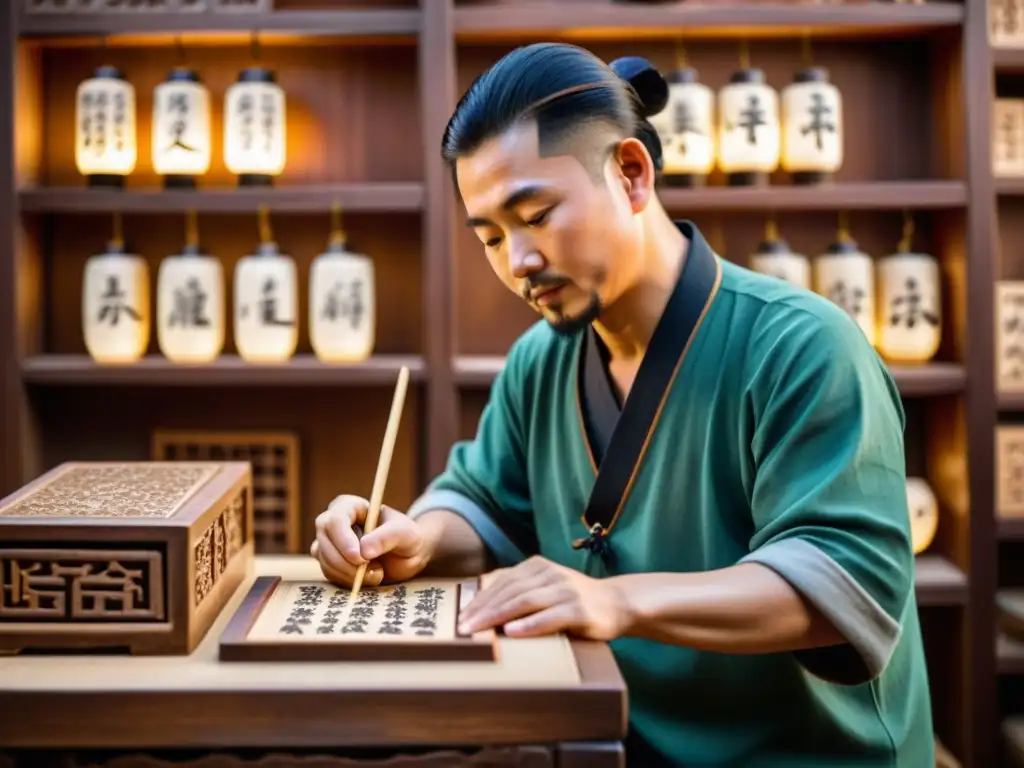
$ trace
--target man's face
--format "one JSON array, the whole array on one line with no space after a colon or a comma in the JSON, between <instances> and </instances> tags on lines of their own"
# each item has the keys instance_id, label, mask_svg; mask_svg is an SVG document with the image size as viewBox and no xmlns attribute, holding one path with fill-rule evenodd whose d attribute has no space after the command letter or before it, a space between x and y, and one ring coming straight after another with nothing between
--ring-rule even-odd
<instances>
[{"instance_id":1,"label":"man's face","mask_svg":"<svg viewBox=\"0 0 1024 768\"><path fill-rule=\"evenodd\" d=\"M631 284L637 271L638 231L634 207L615 161L615 139L606 131L595 129L573 143L573 154L557 152L541 157L535 122L515 127L483 145L469 157L458 159L456 175L469 223L483 244L492 268L507 287L534 307L556 330L569 333L590 323Z\"/></svg>"}]
</instances>

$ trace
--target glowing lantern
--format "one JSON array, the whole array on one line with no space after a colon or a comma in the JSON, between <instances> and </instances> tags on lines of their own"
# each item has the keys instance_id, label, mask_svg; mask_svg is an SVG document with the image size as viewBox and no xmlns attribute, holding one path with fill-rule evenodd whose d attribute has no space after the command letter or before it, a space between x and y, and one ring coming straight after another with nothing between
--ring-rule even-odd
<instances>
[{"instance_id":1,"label":"glowing lantern","mask_svg":"<svg viewBox=\"0 0 1024 768\"><path fill-rule=\"evenodd\" d=\"M837 241L828 248L827 252L816 257L813 267L814 291L827 298L847 312L862 330L871 344L875 344L875 291L874 266L871 257L860 250L858 244L849 235L845 227L841 227Z\"/></svg>"},{"instance_id":2,"label":"glowing lantern","mask_svg":"<svg viewBox=\"0 0 1024 768\"><path fill-rule=\"evenodd\" d=\"M152 153L154 170L163 177L166 187L195 187L195 177L205 174L209 169L211 158L211 120L210 95L194 72L186 68L175 68L164 82L157 86L154 93L152 136Z\"/></svg>"},{"instance_id":3,"label":"glowing lantern","mask_svg":"<svg viewBox=\"0 0 1024 768\"><path fill-rule=\"evenodd\" d=\"M810 261L805 255L792 252L785 240L779 238L775 221L769 221L766 230L765 239L760 243L756 252L749 257L750 268L754 271L773 276L797 286L810 290L812 285Z\"/></svg>"},{"instance_id":4,"label":"glowing lantern","mask_svg":"<svg viewBox=\"0 0 1024 768\"><path fill-rule=\"evenodd\" d=\"M687 66L676 70L668 75L669 89L668 103L662 111L650 118L650 122L656 129L662 144L663 156L662 178L668 186L696 186L714 169L714 94L708 86L699 82L696 70Z\"/></svg>"},{"instance_id":5,"label":"glowing lantern","mask_svg":"<svg viewBox=\"0 0 1024 768\"><path fill-rule=\"evenodd\" d=\"M718 97L719 118L718 123L718 165L727 176L730 185L736 186L766 183L768 175L778 167L780 151L780 128L778 110L778 97L774 89L766 84L763 71L755 68L745 68L733 74L729 83L720 90Z\"/></svg>"},{"instance_id":6,"label":"glowing lantern","mask_svg":"<svg viewBox=\"0 0 1024 768\"><path fill-rule=\"evenodd\" d=\"M76 96L75 123L75 157L77 170L88 178L89 186L122 187L126 176L134 170L137 158L135 89L119 70L111 66L101 66L94 71L93 75L78 86Z\"/></svg>"},{"instance_id":7,"label":"glowing lantern","mask_svg":"<svg viewBox=\"0 0 1024 768\"><path fill-rule=\"evenodd\" d=\"M841 95L836 87L828 81L828 71L820 67L811 67L798 72L793 82L784 88L781 95L782 113L782 168L792 175L793 182L797 184L820 183L841 167L843 157L843 120Z\"/></svg>"},{"instance_id":8,"label":"glowing lantern","mask_svg":"<svg viewBox=\"0 0 1024 768\"><path fill-rule=\"evenodd\" d=\"M939 515L938 504L935 496L926 480L916 477L908 477L906 481L907 501L911 527L912 548L915 555L924 552L931 544L937 531Z\"/></svg>"},{"instance_id":9,"label":"glowing lantern","mask_svg":"<svg viewBox=\"0 0 1024 768\"><path fill-rule=\"evenodd\" d=\"M225 98L224 152L226 166L231 173L238 175L240 185L271 185L274 177L283 173L286 159L286 101L284 91L275 81L274 73L260 67L251 67L241 73L238 81L228 88Z\"/></svg>"}]
</instances>

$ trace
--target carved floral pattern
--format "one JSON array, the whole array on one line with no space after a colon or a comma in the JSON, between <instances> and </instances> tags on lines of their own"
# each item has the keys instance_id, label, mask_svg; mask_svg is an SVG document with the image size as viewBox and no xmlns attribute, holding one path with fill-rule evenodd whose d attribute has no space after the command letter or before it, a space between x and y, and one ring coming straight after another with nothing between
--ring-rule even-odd
<instances>
[{"instance_id":1,"label":"carved floral pattern","mask_svg":"<svg viewBox=\"0 0 1024 768\"><path fill-rule=\"evenodd\" d=\"M245 542L245 508L246 498L244 490L238 494L225 509L201 535L194 548L195 571L194 576L194 601L196 606L200 605L212 590L232 559L242 548Z\"/></svg>"}]
</instances>

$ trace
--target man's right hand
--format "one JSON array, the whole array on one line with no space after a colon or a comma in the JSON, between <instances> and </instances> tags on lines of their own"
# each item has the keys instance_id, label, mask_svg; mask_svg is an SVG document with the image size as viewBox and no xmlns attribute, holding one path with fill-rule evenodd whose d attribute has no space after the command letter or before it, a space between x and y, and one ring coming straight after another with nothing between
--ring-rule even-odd
<instances>
[{"instance_id":1,"label":"man's right hand","mask_svg":"<svg viewBox=\"0 0 1024 768\"><path fill-rule=\"evenodd\" d=\"M363 584L376 587L383 582L394 583L412 579L423 570L430 558L428 543L419 525L398 510L382 505L376 528L371 532L359 538L354 527L364 525L369 506L367 499L350 495L341 495L334 499L329 506L316 520L316 536L309 553L319 561L324 577L341 587L351 587L359 566L368 563Z\"/></svg>"}]
</instances>

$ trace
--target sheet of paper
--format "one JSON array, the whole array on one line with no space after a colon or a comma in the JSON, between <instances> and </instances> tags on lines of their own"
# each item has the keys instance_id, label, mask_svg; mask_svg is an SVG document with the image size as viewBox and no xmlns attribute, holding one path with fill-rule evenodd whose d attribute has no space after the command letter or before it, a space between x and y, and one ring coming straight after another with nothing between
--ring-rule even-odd
<instances>
[{"instance_id":1,"label":"sheet of paper","mask_svg":"<svg viewBox=\"0 0 1024 768\"><path fill-rule=\"evenodd\" d=\"M455 640L459 592L458 582L416 580L397 585L362 589L352 603L350 591L325 582L281 581L247 635L252 640L335 642L423 642Z\"/></svg>"}]
</instances>

